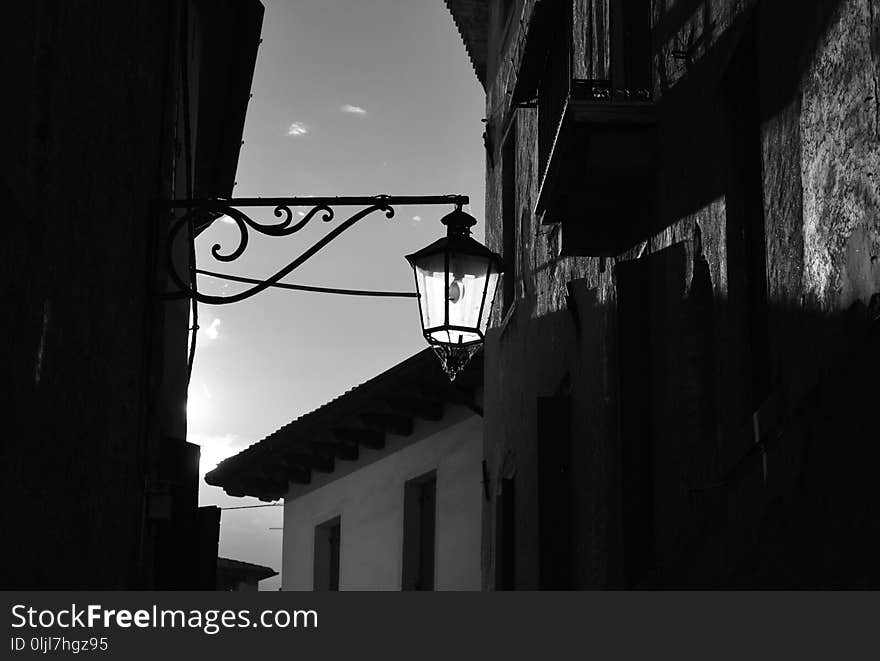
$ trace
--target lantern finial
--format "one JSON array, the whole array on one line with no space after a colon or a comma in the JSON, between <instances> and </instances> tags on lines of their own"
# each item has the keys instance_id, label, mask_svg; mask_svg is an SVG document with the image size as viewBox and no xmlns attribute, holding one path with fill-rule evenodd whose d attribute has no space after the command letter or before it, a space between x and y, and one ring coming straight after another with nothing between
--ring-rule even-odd
<instances>
[{"instance_id":1,"label":"lantern finial","mask_svg":"<svg viewBox=\"0 0 880 661\"><path fill-rule=\"evenodd\" d=\"M441 219L441 223L447 227L447 234L449 237L456 236L470 236L470 228L476 224L476 219L462 210L460 205L456 209L445 216Z\"/></svg>"}]
</instances>

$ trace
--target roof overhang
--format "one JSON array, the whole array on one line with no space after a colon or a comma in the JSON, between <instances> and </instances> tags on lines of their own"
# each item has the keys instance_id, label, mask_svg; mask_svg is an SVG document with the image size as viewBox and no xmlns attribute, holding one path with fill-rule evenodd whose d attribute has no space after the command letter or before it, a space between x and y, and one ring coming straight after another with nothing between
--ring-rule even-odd
<instances>
[{"instance_id":1,"label":"roof overhang","mask_svg":"<svg viewBox=\"0 0 880 661\"><path fill-rule=\"evenodd\" d=\"M403 437L413 435L416 420L441 421L450 405L466 406L481 414L477 401L477 394L482 385L483 365L482 354L478 353L453 383L449 381L432 349L428 348L393 367L382 374L352 389L316 410L297 419L236 455L225 460L204 477L208 484L221 487L231 496L253 496L265 501L274 501L287 495L291 484L311 484L313 473L334 473L338 460L353 462L359 459L360 449L384 450L388 434Z\"/></svg>"},{"instance_id":2,"label":"roof overhang","mask_svg":"<svg viewBox=\"0 0 880 661\"><path fill-rule=\"evenodd\" d=\"M462 39L471 62L478 79L485 89L486 85L486 68L488 48L488 0L444 0Z\"/></svg>"}]
</instances>

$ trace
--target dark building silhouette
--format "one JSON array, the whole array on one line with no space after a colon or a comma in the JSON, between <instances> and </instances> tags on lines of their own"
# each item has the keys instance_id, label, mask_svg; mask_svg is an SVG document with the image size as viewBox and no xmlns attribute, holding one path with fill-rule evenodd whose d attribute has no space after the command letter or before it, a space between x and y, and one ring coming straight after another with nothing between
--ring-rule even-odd
<instances>
[{"instance_id":1,"label":"dark building silhouette","mask_svg":"<svg viewBox=\"0 0 880 661\"><path fill-rule=\"evenodd\" d=\"M264 9L257 0L136 0L109 3L12 0L3 4L4 148L3 196L6 219L2 253L5 313L3 352L5 431L0 457L2 472L3 588L213 588L220 511L197 508L199 447L186 442L189 302L162 298L168 286L164 242L171 217L155 204L162 199L231 195ZM184 273L188 258L185 247L177 258Z\"/></svg>"},{"instance_id":2,"label":"dark building silhouette","mask_svg":"<svg viewBox=\"0 0 880 661\"><path fill-rule=\"evenodd\" d=\"M485 350L485 449L493 501L484 506L483 582L486 589L669 587L851 588L880 586L880 495L877 403L880 399L880 258L880 142L880 4L874 0L446 0L486 94L487 244L504 255L506 274Z\"/></svg>"}]
</instances>

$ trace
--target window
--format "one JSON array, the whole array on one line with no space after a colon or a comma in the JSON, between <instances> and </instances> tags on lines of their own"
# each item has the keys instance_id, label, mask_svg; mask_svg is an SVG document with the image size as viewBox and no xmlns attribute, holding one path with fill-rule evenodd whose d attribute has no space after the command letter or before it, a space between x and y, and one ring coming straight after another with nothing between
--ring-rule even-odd
<instances>
[{"instance_id":1,"label":"window","mask_svg":"<svg viewBox=\"0 0 880 661\"><path fill-rule=\"evenodd\" d=\"M641 259L619 264L615 267L616 286L618 294L618 343L620 410L620 468L624 579L627 587L635 587L654 566L654 438L652 434L652 375L655 359L652 353L652 337L662 337L660 329L651 325L652 294L657 297L654 307L668 303L669 299L660 287L652 287L652 283L666 281L658 276L666 273L667 264L661 252Z\"/></svg>"},{"instance_id":2,"label":"window","mask_svg":"<svg viewBox=\"0 0 880 661\"><path fill-rule=\"evenodd\" d=\"M339 572L341 529L341 520L338 516L317 526L315 530L314 573L314 581L313 585L315 591L339 591Z\"/></svg>"},{"instance_id":3,"label":"window","mask_svg":"<svg viewBox=\"0 0 880 661\"><path fill-rule=\"evenodd\" d=\"M502 295L502 315L506 313L515 299L516 293L516 265L518 261L516 257L516 230L517 224L516 201L516 124L512 123L502 148L502 255L504 270L502 277L503 284Z\"/></svg>"},{"instance_id":4,"label":"window","mask_svg":"<svg viewBox=\"0 0 880 661\"><path fill-rule=\"evenodd\" d=\"M573 74L571 65L572 51L571 28L571 12L570 8L561 15L560 34L547 44L548 50L538 90L538 153L539 177L543 180L546 175L570 91Z\"/></svg>"},{"instance_id":5,"label":"window","mask_svg":"<svg viewBox=\"0 0 880 661\"><path fill-rule=\"evenodd\" d=\"M514 482L513 478L503 478L501 482L501 489L496 498L495 539L495 563L496 577L495 586L496 590L515 590L515 515Z\"/></svg>"},{"instance_id":6,"label":"window","mask_svg":"<svg viewBox=\"0 0 880 661\"><path fill-rule=\"evenodd\" d=\"M498 42L502 44L506 44L509 33L509 26L514 7L516 4L516 0L497 0L496 7L498 24L498 29L502 37Z\"/></svg>"},{"instance_id":7,"label":"window","mask_svg":"<svg viewBox=\"0 0 880 661\"><path fill-rule=\"evenodd\" d=\"M571 400L568 395L547 397L538 397L537 404L539 554L539 579L540 589L560 590L570 588L572 583L571 571L572 499L570 481L572 445L571 420Z\"/></svg>"},{"instance_id":8,"label":"window","mask_svg":"<svg viewBox=\"0 0 880 661\"><path fill-rule=\"evenodd\" d=\"M622 0L611 7L611 78L614 89L649 90L651 86L651 26L650 3L646 0Z\"/></svg>"},{"instance_id":9,"label":"window","mask_svg":"<svg viewBox=\"0 0 880 661\"><path fill-rule=\"evenodd\" d=\"M404 489L403 571L402 582L402 590L414 590L429 591L434 589L435 542L436 514L436 470L406 482Z\"/></svg>"},{"instance_id":10,"label":"window","mask_svg":"<svg viewBox=\"0 0 880 661\"><path fill-rule=\"evenodd\" d=\"M539 191L534 211L542 224L563 223L563 255L610 256L626 251L650 231L651 213L645 204L655 187L656 155L656 118L650 92L651 68L651 3L646 0L607 0L593 4L594 15L578 2L539 3L533 11L514 96L518 103L532 103L535 93L538 116L537 142ZM547 5L543 13L536 8Z\"/></svg>"},{"instance_id":11,"label":"window","mask_svg":"<svg viewBox=\"0 0 880 661\"><path fill-rule=\"evenodd\" d=\"M511 38L511 34L516 34L516 28L518 23L514 18L514 11L518 2L517 0L495 0L489 4L490 19L489 24L493 33L492 41L498 44L498 58L504 57L500 54L506 50Z\"/></svg>"},{"instance_id":12,"label":"window","mask_svg":"<svg viewBox=\"0 0 880 661\"><path fill-rule=\"evenodd\" d=\"M504 25L509 19L512 10L516 0L500 0L501 10L501 24Z\"/></svg>"},{"instance_id":13,"label":"window","mask_svg":"<svg viewBox=\"0 0 880 661\"><path fill-rule=\"evenodd\" d=\"M729 267L729 304L737 305L744 313L750 361L746 364L751 373L751 392L749 412L759 410L770 391L770 359L769 354L766 249L761 131L761 112L758 94L759 85L755 23L753 19L745 28L739 44L731 59L725 82L731 140L729 173L731 180L725 200L727 220Z\"/></svg>"}]
</instances>

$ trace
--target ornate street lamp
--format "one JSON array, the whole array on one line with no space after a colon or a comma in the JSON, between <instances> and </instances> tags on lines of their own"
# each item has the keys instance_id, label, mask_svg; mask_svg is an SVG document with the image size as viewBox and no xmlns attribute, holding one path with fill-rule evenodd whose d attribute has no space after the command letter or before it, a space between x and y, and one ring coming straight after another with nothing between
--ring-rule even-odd
<instances>
[{"instance_id":1,"label":"ornate street lamp","mask_svg":"<svg viewBox=\"0 0 880 661\"><path fill-rule=\"evenodd\" d=\"M414 271L424 337L437 353L449 378L454 379L480 347L484 339L502 265L501 257L470 237L470 229L477 221L458 207L440 221L447 227L447 236L406 257Z\"/></svg>"},{"instance_id":2,"label":"ornate street lamp","mask_svg":"<svg viewBox=\"0 0 880 661\"><path fill-rule=\"evenodd\" d=\"M166 294L166 298L187 298L204 303L218 305L241 301L272 287L355 295L419 297L423 335L437 353L448 376L453 380L483 342L501 268L501 258L470 237L470 229L477 221L461 209L469 198L460 195L438 196L379 196L374 197L290 198L253 198L163 201L162 206L175 212L167 242L167 263L170 275L178 290ZM417 293L376 292L295 285L281 282L283 278L304 263L343 232L362 219L376 212L383 212L388 219L394 216L394 205L434 205L453 204L456 209L440 220L447 228L447 236L407 257L415 272ZM211 256L219 262L232 262L242 256L248 246L250 231L273 237L287 236L298 232L319 215L325 223L335 219L334 207L361 207L278 272L261 280L203 270L196 267L195 236L220 216L227 216L239 230L238 243L226 252L218 243L212 247ZM234 294L210 295L197 291L197 273L252 285ZM189 248L189 274L184 278L176 269L175 244L181 234L187 236ZM278 222L261 224L241 209L273 207ZM292 207L311 208L295 223Z\"/></svg>"}]
</instances>

